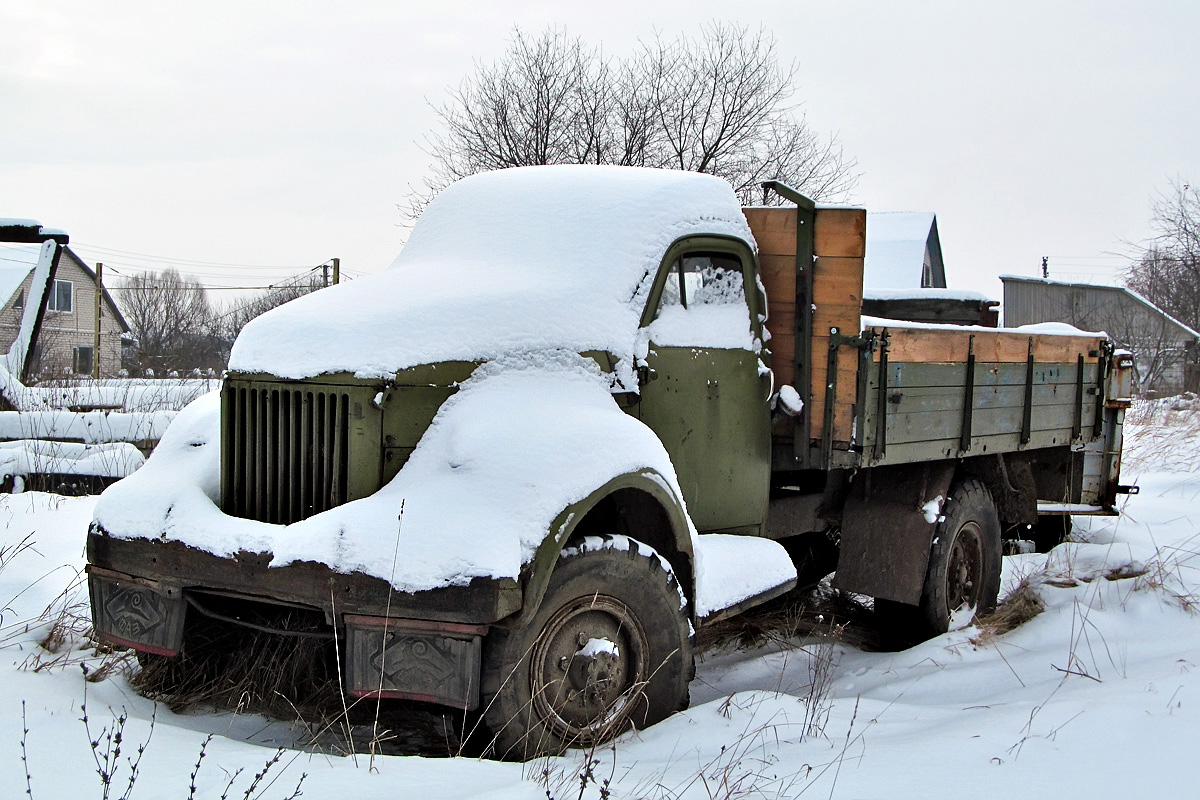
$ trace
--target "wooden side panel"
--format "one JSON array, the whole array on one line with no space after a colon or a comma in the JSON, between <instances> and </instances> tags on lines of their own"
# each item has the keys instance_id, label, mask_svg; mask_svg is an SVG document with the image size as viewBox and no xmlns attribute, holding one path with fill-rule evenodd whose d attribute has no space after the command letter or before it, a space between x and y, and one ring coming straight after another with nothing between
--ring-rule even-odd
<instances>
[{"instance_id":1,"label":"wooden side panel","mask_svg":"<svg viewBox=\"0 0 1200 800\"><path fill-rule=\"evenodd\" d=\"M866 213L864 209L846 208L823 208L817 210L814 235L814 251L817 256L863 258L865 254Z\"/></svg>"},{"instance_id":2,"label":"wooden side panel","mask_svg":"<svg viewBox=\"0 0 1200 800\"><path fill-rule=\"evenodd\" d=\"M771 336L768 346L772 354L771 363L776 385L792 384L794 379L795 337L795 293L796 289L795 254L766 254L761 252L759 256L762 280L767 294L768 317L766 327Z\"/></svg>"},{"instance_id":3,"label":"wooden side panel","mask_svg":"<svg viewBox=\"0 0 1200 800\"><path fill-rule=\"evenodd\" d=\"M1097 415L1098 396L1088 390L1098 382L1100 364L1092 362L1084 365L1082 403L1077 393L1077 362L1041 363L1034 368L1029 443L1020 442L1026 392L1024 363L977 361L971 401L971 445L967 452L973 455L1061 445L1070 442L1077 419L1086 439ZM965 363L888 362L886 417L886 455L874 464L896 464L960 456L965 402ZM879 434L879 364L872 365L865 423L868 453Z\"/></svg>"},{"instance_id":4,"label":"wooden side panel","mask_svg":"<svg viewBox=\"0 0 1200 800\"><path fill-rule=\"evenodd\" d=\"M896 362L965 362L968 356L971 337L974 336L974 351L977 361L1002 362L1026 362L1031 335L1009 331L926 329L925 328L889 328L889 360ZM1048 334L1036 334L1032 337L1034 342L1034 360L1039 363L1072 362L1082 353L1087 363L1097 362L1103 339L1095 337ZM883 327L872 327L876 331L882 331Z\"/></svg>"},{"instance_id":5,"label":"wooden side panel","mask_svg":"<svg viewBox=\"0 0 1200 800\"><path fill-rule=\"evenodd\" d=\"M866 217L865 209L817 209L814 231L813 305L811 384L806 395L813 437L818 437L823 429L830 329L836 329L844 335L858 335L860 328ZM759 247L761 273L768 300L768 320L766 326L771 335L772 368L777 385L794 384L796 308L796 214L794 208L748 208L743 210ZM834 441L850 442L853 428L853 410L857 389L857 353L844 346L838 356Z\"/></svg>"},{"instance_id":6,"label":"wooden side panel","mask_svg":"<svg viewBox=\"0 0 1200 800\"><path fill-rule=\"evenodd\" d=\"M823 430L830 335L835 328L842 335L853 336L859 334L863 284L863 257L818 255L814 267L813 300L813 358L811 391L812 433L815 438ZM858 353L854 348L842 346L838 352L835 408L834 412L833 441L850 442L852 438L854 404L857 398ZM826 246L838 252L854 251L860 228L841 223L838 232L848 232L842 240L832 236L822 222L826 210L818 210L817 231L825 230ZM843 209L831 210L842 218L854 219ZM865 213L857 212L862 215L865 230Z\"/></svg>"},{"instance_id":7,"label":"wooden side panel","mask_svg":"<svg viewBox=\"0 0 1200 800\"><path fill-rule=\"evenodd\" d=\"M771 352L771 365L776 385L792 384L794 380L795 346L795 305L796 283L795 264L796 242L796 214L794 208L748 208L743 210L758 245L761 276L768 299L768 318L766 327L771 336L768 346Z\"/></svg>"},{"instance_id":8,"label":"wooden side panel","mask_svg":"<svg viewBox=\"0 0 1200 800\"><path fill-rule=\"evenodd\" d=\"M794 208L747 208L743 211L761 253L794 255L796 251L796 214Z\"/></svg>"}]
</instances>

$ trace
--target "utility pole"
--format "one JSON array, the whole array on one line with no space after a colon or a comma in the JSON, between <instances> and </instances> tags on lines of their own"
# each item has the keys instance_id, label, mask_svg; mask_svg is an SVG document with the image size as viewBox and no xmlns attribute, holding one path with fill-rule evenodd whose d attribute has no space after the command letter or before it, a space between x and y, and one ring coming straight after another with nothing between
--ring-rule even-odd
<instances>
[{"instance_id":1,"label":"utility pole","mask_svg":"<svg viewBox=\"0 0 1200 800\"><path fill-rule=\"evenodd\" d=\"M340 258L331 258L333 267L333 284L336 285L340 282Z\"/></svg>"},{"instance_id":2,"label":"utility pole","mask_svg":"<svg viewBox=\"0 0 1200 800\"><path fill-rule=\"evenodd\" d=\"M97 263L95 271L95 317L92 370L93 378L97 380L100 378L101 327L103 291L102 275L103 267L102 263Z\"/></svg>"},{"instance_id":3,"label":"utility pole","mask_svg":"<svg viewBox=\"0 0 1200 800\"><path fill-rule=\"evenodd\" d=\"M1042 261L1042 275L1043 279L1048 279L1048 256L1043 256Z\"/></svg>"}]
</instances>

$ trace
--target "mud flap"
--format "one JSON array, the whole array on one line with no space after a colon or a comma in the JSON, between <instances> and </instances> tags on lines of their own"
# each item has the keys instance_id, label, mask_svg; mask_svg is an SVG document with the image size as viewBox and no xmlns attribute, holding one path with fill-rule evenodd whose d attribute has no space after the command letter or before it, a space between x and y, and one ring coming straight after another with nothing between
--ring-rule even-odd
<instances>
[{"instance_id":1,"label":"mud flap","mask_svg":"<svg viewBox=\"0 0 1200 800\"><path fill-rule=\"evenodd\" d=\"M89 565L87 569L94 630L101 639L112 644L158 655L175 656L181 650L186 610L181 588Z\"/></svg>"},{"instance_id":2,"label":"mud flap","mask_svg":"<svg viewBox=\"0 0 1200 800\"><path fill-rule=\"evenodd\" d=\"M936 524L927 520L925 506L939 497L946 499L956 464L948 461L865 470L858 473L843 512L839 560L833 585L837 588L874 597L915 605L920 601Z\"/></svg>"},{"instance_id":3,"label":"mud flap","mask_svg":"<svg viewBox=\"0 0 1200 800\"><path fill-rule=\"evenodd\" d=\"M443 704L470 711L478 707L481 657L481 640L488 626L482 626L346 614L345 618L347 646L347 691L358 697L406 699Z\"/></svg>"}]
</instances>

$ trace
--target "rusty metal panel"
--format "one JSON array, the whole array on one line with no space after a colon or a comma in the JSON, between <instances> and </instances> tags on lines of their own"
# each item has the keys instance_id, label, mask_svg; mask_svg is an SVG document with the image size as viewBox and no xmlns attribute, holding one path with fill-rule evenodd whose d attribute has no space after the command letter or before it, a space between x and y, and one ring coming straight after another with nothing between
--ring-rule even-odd
<instances>
[{"instance_id":1,"label":"rusty metal panel","mask_svg":"<svg viewBox=\"0 0 1200 800\"><path fill-rule=\"evenodd\" d=\"M182 645L183 630L186 611L181 591L177 588L107 570L89 566L88 577L94 629L98 636L109 642L148 652L171 656L178 654Z\"/></svg>"},{"instance_id":2,"label":"rusty metal panel","mask_svg":"<svg viewBox=\"0 0 1200 800\"><path fill-rule=\"evenodd\" d=\"M839 559L833 586L840 589L910 604L920 602L935 526L926 520L922 505L939 496L946 497L956 464L951 461L922 464L920 468L876 468L860 472L855 478L851 495L844 506Z\"/></svg>"},{"instance_id":3,"label":"rusty metal panel","mask_svg":"<svg viewBox=\"0 0 1200 800\"><path fill-rule=\"evenodd\" d=\"M424 623L420 621L346 615L347 655L347 690L357 696L408 699L439 703L467 710L478 708L482 634L486 629L480 626Z\"/></svg>"}]
</instances>

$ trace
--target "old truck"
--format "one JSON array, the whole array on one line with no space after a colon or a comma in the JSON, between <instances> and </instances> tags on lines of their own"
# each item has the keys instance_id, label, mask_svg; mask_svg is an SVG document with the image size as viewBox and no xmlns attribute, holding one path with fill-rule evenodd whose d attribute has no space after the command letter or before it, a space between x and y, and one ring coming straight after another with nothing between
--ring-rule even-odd
<instances>
[{"instance_id":1,"label":"old truck","mask_svg":"<svg viewBox=\"0 0 1200 800\"><path fill-rule=\"evenodd\" d=\"M382 273L297 300L250 323L235 345L222 390L182 412L145 467L101 496L87 541L94 628L107 641L164 659L204 644L188 634L201 621L331 639L345 692L358 697L428 701L467 711L497 756L521 758L603 740L632 725L647 726L686 706L696 630L835 570L835 586L873 597L884 624L909 635L930 636L997 603L1003 538L1045 537L1073 513L1112 514L1117 497L1123 409L1128 405L1128 358L1101 335L1077 331L954 327L865 318L861 313L866 214L859 208L820 208L782 184L768 184L788 205L742 209L723 180L693 173L602 167L540 167L477 175L449 187L427 208L397 262Z\"/></svg>"}]
</instances>

